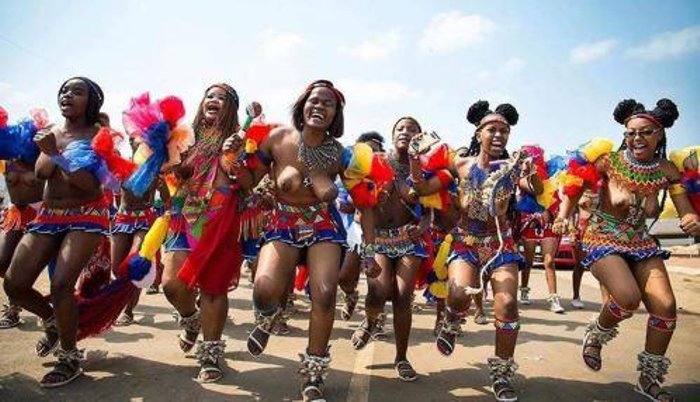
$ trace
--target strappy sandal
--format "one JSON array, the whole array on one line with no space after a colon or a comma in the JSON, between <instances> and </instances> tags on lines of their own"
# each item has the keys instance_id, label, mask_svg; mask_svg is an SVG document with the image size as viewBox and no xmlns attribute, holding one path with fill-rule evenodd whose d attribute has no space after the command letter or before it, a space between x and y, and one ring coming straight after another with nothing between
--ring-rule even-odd
<instances>
[{"instance_id":1,"label":"strappy sandal","mask_svg":"<svg viewBox=\"0 0 700 402\"><path fill-rule=\"evenodd\" d=\"M387 317L387 313L382 313L378 315L374 330L373 331L373 338L376 340L382 340L387 339L388 336L385 327Z\"/></svg>"},{"instance_id":2,"label":"strappy sandal","mask_svg":"<svg viewBox=\"0 0 700 402\"><path fill-rule=\"evenodd\" d=\"M634 389L638 393L644 396L651 401L658 402L667 402L675 400L672 394L661 387L665 376L668 372L668 368L672 362L663 355L656 355L643 351L638 356L638 365L637 369L642 372ZM642 378L647 379L643 385Z\"/></svg>"},{"instance_id":3,"label":"strappy sandal","mask_svg":"<svg viewBox=\"0 0 700 402\"><path fill-rule=\"evenodd\" d=\"M129 326L133 324L135 322L133 316L129 316L128 314L124 313L122 313L116 321L115 320L114 326L121 327Z\"/></svg>"},{"instance_id":4,"label":"strappy sandal","mask_svg":"<svg viewBox=\"0 0 700 402\"><path fill-rule=\"evenodd\" d=\"M250 354L255 357L259 357L264 351L268 343L272 328L276 325L277 319L282 310L278 309L275 313L269 316L265 316L261 314L256 314L256 325L247 338L247 348Z\"/></svg>"},{"instance_id":5,"label":"strappy sandal","mask_svg":"<svg viewBox=\"0 0 700 402\"><path fill-rule=\"evenodd\" d=\"M45 388L56 388L64 386L73 381L82 375L83 371L80 365L80 361L83 357L82 351L75 349L70 351L66 351L62 349L58 349L56 353L58 357L58 361L51 371L46 374L42 379L40 383L40 387Z\"/></svg>"},{"instance_id":6,"label":"strappy sandal","mask_svg":"<svg viewBox=\"0 0 700 402\"><path fill-rule=\"evenodd\" d=\"M517 393L512 384L514 379L515 373L518 368L518 366L512 358L504 359L497 357L493 357L488 359L489 374L492 384L491 388L496 400L500 402L516 402L518 399Z\"/></svg>"},{"instance_id":7,"label":"strappy sandal","mask_svg":"<svg viewBox=\"0 0 700 402\"><path fill-rule=\"evenodd\" d=\"M300 354L301 362L301 366L298 371L302 379L301 393L303 402L326 402L323 391L324 385L324 381L327 376L329 366L331 359L328 349L324 356L311 355L307 352Z\"/></svg>"},{"instance_id":8,"label":"strappy sandal","mask_svg":"<svg viewBox=\"0 0 700 402\"><path fill-rule=\"evenodd\" d=\"M182 333L178 335L178 341L180 349L185 353L190 352L195 345L198 336L201 329L200 311L198 310L194 313L187 317L178 316L178 324L183 329Z\"/></svg>"},{"instance_id":9,"label":"strappy sandal","mask_svg":"<svg viewBox=\"0 0 700 402\"><path fill-rule=\"evenodd\" d=\"M395 369L399 378L400 379L405 382L411 382L415 381L418 377L417 373L413 368L411 364L407 360L403 360L395 363Z\"/></svg>"},{"instance_id":10,"label":"strappy sandal","mask_svg":"<svg viewBox=\"0 0 700 402\"><path fill-rule=\"evenodd\" d=\"M603 346L616 337L618 333L617 328L605 329L599 325L597 319L596 319L588 323L582 344L582 358L586 366L592 371L597 372L601 370L602 366L602 359L601 354Z\"/></svg>"},{"instance_id":11,"label":"strappy sandal","mask_svg":"<svg viewBox=\"0 0 700 402\"><path fill-rule=\"evenodd\" d=\"M343 302L340 313L341 319L345 321L349 321L354 313L357 304L359 300L359 292L355 291L351 293L346 293L343 291L341 291L342 299Z\"/></svg>"},{"instance_id":12,"label":"strappy sandal","mask_svg":"<svg viewBox=\"0 0 700 402\"><path fill-rule=\"evenodd\" d=\"M22 322L19 315L22 309L18 306L10 304L4 304L0 313L0 329L8 329L13 328L19 326Z\"/></svg>"},{"instance_id":13,"label":"strappy sandal","mask_svg":"<svg viewBox=\"0 0 700 402\"><path fill-rule=\"evenodd\" d=\"M436 341L436 346L438 350L443 356L448 357L454 352L456 340L461 331L461 325L459 321L450 321L446 316L442 322Z\"/></svg>"},{"instance_id":14,"label":"strappy sandal","mask_svg":"<svg viewBox=\"0 0 700 402\"><path fill-rule=\"evenodd\" d=\"M198 343L197 351L195 355L200 364L200 370L197 377L197 381L201 383L213 383L223 379L223 372L219 366L219 361L224 355L226 345L224 340L220 340L218 341L205 341Z\"/></svg>"},{"instance_id":15,"label":"strappy sandal","mask_svg":"<svg viewBox=\"0 0 700 402\"><path fill-rule=\"evenodd\" d=\"M58 330L55 323L55 318L52 317L51 319L47 320L43 323L45 330L44 336L38 340L35 349L36 354L40 357L45 357L52 353L55 349L56 350L59 344L59 337Z\"/></svg>"},{"instance_id":16,"label":"strappy sandal","mask_svg":"<svg viewBox=\"0 0 700 402\"><path fill-rule=\"evenodd\" d=\"M351 337L351 341L354 349L359 350L363 349L374 337L375 331L369 327L369 323L367 319L364 319L360 325L353 333Z\"/></svg>"}]
</instances>

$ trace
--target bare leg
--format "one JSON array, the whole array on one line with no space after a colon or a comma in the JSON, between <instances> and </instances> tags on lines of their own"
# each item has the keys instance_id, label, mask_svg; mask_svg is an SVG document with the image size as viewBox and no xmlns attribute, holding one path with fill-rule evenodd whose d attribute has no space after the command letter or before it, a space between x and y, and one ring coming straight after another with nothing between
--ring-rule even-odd
<instances>
[{"instance_id":1,"label":"bare leg","mask_svg":"<svg viewBox=\"0 0 700 402\"><path fill-rule=\"evenodd\" d=\"M300 255L300 250L290 245L277 241L273 241L264 245L261 249L255 274L253 290L253 303L256 320L256 326L249 336L247 342L248 351L254 356L259 356L265 349L272 329L282 307L282 303L288 295L288 283L292 280ZM337 287L337 265L335 271L336 278L335 282Z\"/></svg>"},{"instance_id":2,"label":"bare leg","mask_svg":"<svg viewBox=\"0 0 700 402\"><path fill-rule=\"evenodd\" d=\"M580 290L583 276L584 272L584 268L581 262L583 258L583 253L578 242L573 249L574 251L575 263L572 274L573 299L581 300L580 294Z\"/></svg>"},{"instance_id":3,"label":"bare leg","mask_svg":"<svg viewBox=\"0 0 700 402\"><path fill-rule=\"evenodd\" d=\"M312 307L310 323L308 353L317 356L325 356L334 321L335 303L336 292L338 284L338 274L340 262L340 245L324 242L311 246L308 251L308 261L310 276Z\"/></svg>"},{"instance_id":4,"label":"bare leg","mask_svg":"<svg viewBox=\"0 0 700 402\"><path fill-rule=\"evenodd\" d=\"M541 242L546 278L549 294L548 300L550 304L550 311L557 313L564 313L565 309L562 307L560 298L557 292L557 287L556 268L554 259L556 255L559 246L560 238L544 238Z\"/></svg>"},{"instance_id":5,"label":"bare leg","mask_svg":"<svg viewBox=\"0 0 700 402\"><path fill-rule=\"evenodd\" d=\"M190 351L194 346L201 328L201 322L197 309L195 293L189 289L188 285L177 277L179 271L189 255L188 251L175 251L166 253L163 256L164 269L163 274L163 290L168 300L178 312L178 322L183 331L178 338L179 345L182 351L186 353Z\"/></svg>"},{"instance_id":6,"label":"bare leg","mask_svg":"<svg viewBox=\"0 0 700 402\"><path fill-rule=\"evenodd\" d=\"M535 240L523 240L522 243L524 251L525 263L525 267L520 271L521 277L521 287L529 287L529 282L531 270L534 262L534 256L536 251L537 241Z\"/></svg>"},{"instance_id":7,"label":"bare leg","mask_svg":"<svg viewBox=\"0 0 700 402\"><path fill-rule=\"evenodd\" d=\"M537 244L537 240L524 240L522 243L523 245L525 261L525 267L521 270L520 301L523 305L531 305L531 300L529 282L531 270L534 262L534 257Z\"/></svg>"},{"instance_id":8,"label":"bare leg","mask_svg":"<svg viewBox=\"0 0 700 402\"><path fill-rule=\"evenodd\" d=\"M74 295L76 282L80 274L102 241L104 235L79 231L73 231L65 234L56 262L56 269L51 284L51 296L56 318L62 349L67 350L72 350L76 348L76 343L78 327L78 313Z\"/></svg>"},{"instance_id":9,"label":"bare leg","mask_svg":"<svg viewBox=\"0 0 700 402\"><path fill-rule=\"evenodd\" d=\"M473 296L466 294L465 287L477 287L478 279L478 270L471 264L463 260L456 260L448 265L448 284L449 288L448 295L446 302L446 314L436 340L436 345L440 353L446 356L450 355L454 352L456 338L460 333L461 320L467 315L471 302Z\"/></svg>"},{"instance_id":10,"label":"bare leg","mask_svg":"<svg viewBox=\"0 0 700 402\"><path fill-rule=\"evenodd\" d=\"M361 349L371 340L376 327L379 315L383 313L386 300L392 297L395 277L393 261L384 255L378 254L374 257L381 270L380 274L375 278L367 278L367 283L368 287L365 302L365 320L357 330L353 333L352 341L354 349Z\"/></svg>"},{"instance_id":11,"label":"bare leg","mask_svg":"<svg viewBox=\"0 0 700 402\"><path fill-rule=\"evenodd\" d=\"M666 361L664 356L673 335L676 319L676 302L668 274L663 261L657 258L644 260L634 265L634 273L642 293L642 299L649 314L644 354L640 354L640 359L653 359L659 361ZM661 400L672 400L671 395L660 388L661 378L666 374L664 370L656 370L645 367L641 371L639 382L642 389L646 389L649 394ZM655 379L659 383L654 383Z\"/></svg>"},{"instance_id":12,"label":"bare leg","mask_svg":"<svg viewBox=\"0 0 700 402\"><path fill-rule=\"evenodd\" d=\"M8 231L8 232L0 230L0 277L4 277L9 267L15 250L23 235L23 231ZM8 298L8 302L6 306L3 307L2 315L0 315L0 329L13 328L21 323L19 316L21 308Z\"/></svg>"},{"instance_id":13,"label":"bare leg","mask_svg":"<svg viewBox=\"0 0 700 402\"><path fill-rule=\"evenodd\" d=\"M550 294L557 294L556 267L554 259L558 249L560 238L546 238L541 241L541 245L548 289Z\"/></svg>"},{"instance_id":14,"label":"bare leg","mask_svg":"<svg viewBox=\"0 0 700 402\"><path fill-rule=\"evenodd\" d=\"M133 235L121 234L116 234L112 236L111 247L112 269L114 273L130 254L138 251L145 235L146 231L140 231ZM117 321L114 325L130 325L133 321L133 310L138 303L141 292L140 289L129 302L125 308L122 316Z\"/></svg>"},{"instance_id":15,"label":"bare leg","mask_svg":"<svg viewBox=\"0 0 700 402\"><path fill-rule=\"evenodd\" d=\"M360 278L360 257L355 251L348 251L345 255L339 277L339 285L343 292L349 294L355 292Z\"/></svg>"},{"instance_id":16,"label":"bare leg","mask_svg":"<svg viewBox=\"0 0 700 402\"><path fill-rule=\"evenodd\" d=\"M395 362L406 360L406 355L409 340L412 321L412 297L414 292L416 276L419 270L421 262L420 258L412 256L406 256L399 259L396 264L396 275L392 301L393 309L393 319L395 332L396 346L396 351Z\"/></svg>"},{"instance_id":17,"label":"bare leg","mask_svg":"<svg viewBox=\"0 0 700 402\"><path fill-rule=\"evenodd\" d=\"M503 323L515 322L519 319L518 314L517 302L518 274L517 265L509 264L498 268L491 275L491 283L494 294L494 314L497 320ZM517 330L509 330L502 328L496 330L496 344L495 353L499 358L506 359L513 357L518 334Z\"/></svg>"},{"instance_id":18,"label":"bare leg","mask_svg":"<svg viewBox=\"0 0 700 402\"><path fill-rule=\"evenodd\" d=\"M4 288L9 298L27 310L45 320L52 318L54 314L54 310L42 294L32 287L39 275L56 256L62 240L59 236L44 235L28 233L22 239L17 247L4 282Z\"/></svg>"},{"instance_id":19,"label":"bare leg","mask_svg":"<svg viewBox=\"0 0 700 402\"><path fill-rule=\"evenodd\" d=\"M593 264L591 271L609 293L603 304L601 311L595 323L590 324L584 340L583 357L584 361L589 368L595 371L601 370L602 365L601 354L602 346L614 336L614 330L618 323L625 319L630 317L637 308L641 300L641 294L637 282L625 260L615 254L605 257Z\"/></svg>"},{"instance_id":20,"label":"bare leg","mask_svg":"<svg viewBox=\"0 0 700 402\"><path fill-rule=\"evenodd\" d=\"M201 310L202 330L204 341L220 340L225 326L228 310L228 295L226 294L215 295L206 293L202 293L201 298Z\"/></svg>"},{"instance_id":21,"label":"bare leg","mask_svg":"<svg viewBox=\"0 0 700 402\"><path fill-rule=\"evenodd\" d=\"M513 358L519 330L519 323L517 297L518 279L517 267L514 263L497 268L491 275L491 282L494 294L494 310L496 329L496 340L495 351L496 357L488 358L488 365L492 375L492 389L496 398L511 400L517 396L512 383L516 368Z\"/></svg>"},{"instance_id":22,"label":"bare leg","mask_svg":"<svg viewBox=\"0 0 700 402\"><path fill-rule=\"evenodd\" d=\"M163 289L167 299L179 313L183 317L189 317L197 311L194 292L189 290L187 284L176 276L190 253L186 251L167 252L163 256L164 269L162 278L163 282Z\"/></svg>"}]
</instances>

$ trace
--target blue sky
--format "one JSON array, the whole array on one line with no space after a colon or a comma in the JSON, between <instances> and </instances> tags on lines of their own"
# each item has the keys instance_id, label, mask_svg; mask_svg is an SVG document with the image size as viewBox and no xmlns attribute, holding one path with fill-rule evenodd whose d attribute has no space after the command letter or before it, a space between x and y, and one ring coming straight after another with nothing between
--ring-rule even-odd
<instances>
[{"instance_id":1,"label":"blue sky","mask_svg":"<svg viewBox=\"0 0 700 402\"><path fill-rule=\"evenodd\" d=\"M154 98L172 94L184 98L190 120L206 86L216 81L230 82L239 91L243 104L256 99L263 104L269 121L289 122L289 106L309 81L321 78L332 79L347 97L345 141L350 141L363 131L376 130L387 136L395 120L402 115L415 115L426 130L435 130L452 145L468 144L473 129L465 121L466 110L476 99L514 103L522 117L513 132L510 148L527 143L541 143L549 153L560 153L598 135L620 140L622 128L611 119L614 106L622 98L633 97L650 107L661 97L671 97L679 106L682 116L668 134L671 148L700 144L700 1L418 1L409 6L406 1L197 1L3 1L0 18L0 103L16 118L32 107L46 107L53 118L59 117L54 97L62 81L73 75L88 75L102 86L106 95L105 108L117 125L130 97L149 90Z\"/></svg>"}]
</instances>

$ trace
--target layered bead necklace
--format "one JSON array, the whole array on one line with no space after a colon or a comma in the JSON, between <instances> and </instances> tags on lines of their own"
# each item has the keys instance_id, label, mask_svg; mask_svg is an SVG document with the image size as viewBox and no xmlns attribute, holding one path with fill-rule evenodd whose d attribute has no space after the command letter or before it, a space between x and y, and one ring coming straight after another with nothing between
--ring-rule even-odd
<instances>
[{"instance_id":1,"label":"layered bead necklace","mask_svg":"<svg viewBox=\"0 0 700 402\"><path fill-rule=\"evenodd\" d=\"M649 195L657 192L661 189L668 185L669 181L660 167L660 159L656 158L651 162L646 163L635 160L628 149L621 152L614 152L609 155L609 168L607 173L610 178L624 187L633 192L643 195Z\"/></svg>"}]
</instances>

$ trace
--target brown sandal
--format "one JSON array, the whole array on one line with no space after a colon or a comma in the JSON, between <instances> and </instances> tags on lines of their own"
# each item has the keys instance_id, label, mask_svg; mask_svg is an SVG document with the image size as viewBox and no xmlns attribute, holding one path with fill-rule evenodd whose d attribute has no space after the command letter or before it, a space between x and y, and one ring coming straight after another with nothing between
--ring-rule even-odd
<instances>
[{"instance_id":1,"label":"brown sandal","mask_svg":"<svg viewBox=\"0 0 700 402\"><path fill-rule=\"evenodd\" d=\"M368 320L364 319L360 325L353 333L351 337L351 341L354 349L359 350L363 349L374 337L375 330L370 328Z\"/></svg>"},{"instance_id":2,"label":"brown sandal","mask_svg":"<svg viewBox=\"0 0 700 402\"><path fill-rule=\"evenodd\" d=\"M51 371L46 374L42 379L40 383L40 387L45 388L56 388L64 386L73 381L82 375L83 371L80 365L80 362L83 358L83 351L76 349L70 351L66 351L62 349L58 349L56 353L58 357L58 361Z\"/></svg>"},{"instance_id":3,"label":"brown sandal","mask_svg":"<svg viewBox=\"0 0 700 402\"><path fill-rule=\"evenodd\" d=\"M43 322L44 330L45 333L43 337L38 340L35 349L36 354L40 357L45 357L52 353L58 347L59 343L59 336L54 317L51 318Z\"/></svg>"}]
</instances>

